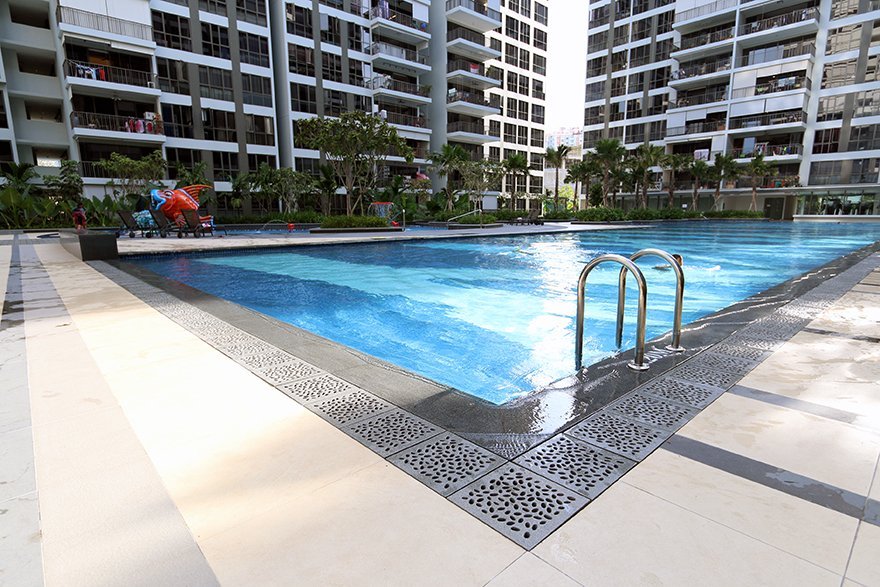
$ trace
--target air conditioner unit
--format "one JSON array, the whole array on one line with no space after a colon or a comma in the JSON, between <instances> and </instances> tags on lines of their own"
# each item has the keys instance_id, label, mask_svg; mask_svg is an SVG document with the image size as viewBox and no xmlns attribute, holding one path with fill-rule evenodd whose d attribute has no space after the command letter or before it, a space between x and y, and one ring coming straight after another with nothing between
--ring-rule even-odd
<instances>
[{"instance_id":1,"label":"air conditioner unit","mask_svg":"<svg viewBox=\"0 0 880 587\"><path fill-rule=\"evenodd\" d=\"M155 88L155 85L153 81L147 81L147 83L146 87L151 88Z\"/></svg>"},{"instance_id":2,"label":"air conditioner unit","mask_svg":"<svg viewBox=\"0 0 880 587\"><path fill-rule=\"evenodd\" d=\"M156 112L144 112L143 116L144 120L151 121L155 120L156 116Z\"/></svg>"}]
</instances>

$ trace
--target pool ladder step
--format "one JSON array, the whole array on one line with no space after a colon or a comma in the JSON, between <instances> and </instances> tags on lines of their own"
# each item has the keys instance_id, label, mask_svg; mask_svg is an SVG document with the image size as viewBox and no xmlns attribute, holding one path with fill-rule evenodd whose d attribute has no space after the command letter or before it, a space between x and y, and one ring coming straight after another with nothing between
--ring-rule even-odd
<instances>
[{"instance_id":1,"label":"pool ladder step","mask_svg":"<svg viewBox=\"0 0 880 587\"><path fill-rule=\"evenodd\" d=\"M621 265L618 283L618 297L616 331L616 345L620 347L622 339L626 295L625 291L627 274L632 272L636 281L638 292L637 327L634 359L626 365L633 370L646 370L649 366L644 362L647 298L647 283L643 273L634 262L640 258L647 256L656 256L666 261L675 272L677 283L676 288L672 342L666 348L674 352L681 352L685 350L681 345L681 325L683 298L685 279L682 267L671 254L660 249L650 248L640 250L628 257L616 254L606 254L595 257L586 264L581 272L578 280L575 354L576 370L581 371L583 367L582 362L586 286L588 275L596 266L609 262Z\"/></svg>"}]
</instances>

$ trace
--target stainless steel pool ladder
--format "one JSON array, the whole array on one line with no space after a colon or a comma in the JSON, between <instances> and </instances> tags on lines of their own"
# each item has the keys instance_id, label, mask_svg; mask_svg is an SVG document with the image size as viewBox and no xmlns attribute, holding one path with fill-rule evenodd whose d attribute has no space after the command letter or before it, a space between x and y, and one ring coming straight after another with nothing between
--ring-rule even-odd
<instances>
[{"instance_id":1,"label":"stainless steel pool ladder","mask_svg":"<svg viewBox=\"0 0 880 587\"><path fill-rule=\"evenodd\" d=\"M658 249L649 248L638 251L629 257L632 262L646 256L656 256L666 261L671 267L676 277L676 288L674 312L674 318L671 344L666 347L670 351L682 353L685 349L680 345L683 298L685 281L683 269L675 259L668 252ZM616 334L616 346L621 347L623 327L625 300L626 294L625 290L627 269L622 267L619 276L618 303Z\"/></svg>"},{"instance_id":2,"label":"stainless steel pool ladder","mask_svg":"<svg viewBox=\"0 0 880 587\"><path fill-rule=\"evenodd\" d=\"M596 266L606 262L614 262L622 265L621 271L629 271L633 273L637 282L639 297L638 302L637 325L637 336L634 360L626 365L632 369L643 370L648 368L644 361L647 290L646 281L640 269L629 259L621 255L613 254L607 254L596 257L586 264L581 273L578 281L575 353L576 368L579 372L582 368L583 337L584 323L586 282L589 274ZM618 305L618 315L622 317L623 305Z\"/></svg>"}]
</instances>

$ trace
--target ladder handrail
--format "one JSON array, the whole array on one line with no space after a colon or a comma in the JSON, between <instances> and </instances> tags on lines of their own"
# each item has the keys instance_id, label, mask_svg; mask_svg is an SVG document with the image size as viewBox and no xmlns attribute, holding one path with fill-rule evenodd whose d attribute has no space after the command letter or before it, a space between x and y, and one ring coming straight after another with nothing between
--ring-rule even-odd
<instances>
[{"instance_id":1,"label":"ladder handrail","mask_svg":"<svg viewBox=\"0 0 880 587\"><path fill-rule=\"evenodd\" d=\"M586 281L589 274L597 265L606 262L616 262L623 266L622 271L630 271L635 275L639 293L637 321L637 337L635 351L635 358L626 366L638 370L643 370L649 368L644 362L646 318L647 294L647 286L645 278L641 271L631 260L624 256L615 254L605 254L594 258L586 264L581 273L578 281L575 353L576 369L581 372L582 363ZM618 313L622 312L622 306L618 306Z\"/></svg>"},{"instance_id":2,"label":"ladder handrail","mask_svg":"<svg viewBox=\"0 0 880 587\"><path fill-rule=\"evenodd\" d=\"M683 269L670 253L659 249L650 248L639 250L628 258L633 262L640 258L647 256L657 256L666 261L672 268L676 276L676 291L672 340L671 344L666 347L669 351L680 352L686 350L680 345L683 299L685 280ZM616 345L620 347L622 339L625 299L626 269L622 268L619 276L618 305L616 336Z\"/></svg>"}]
</instances>

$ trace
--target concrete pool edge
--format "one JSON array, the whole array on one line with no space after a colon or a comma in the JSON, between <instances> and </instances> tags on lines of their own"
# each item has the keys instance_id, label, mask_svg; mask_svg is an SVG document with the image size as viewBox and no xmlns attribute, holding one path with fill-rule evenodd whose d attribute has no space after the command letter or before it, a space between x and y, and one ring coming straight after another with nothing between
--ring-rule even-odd
<instances>
[{"instance_id":1,"label":"concrete pool edge","mask_svg":"<svg viewBox=\"0 0 880 587\"><path fill-rule=\"evenodd\" d=\"M669 335L650 341L648 354L652 369L641 373L624 368L630 353L624 353L589 366L586 379L571 377L552 388L537 391L499 406L429 380L383 361L233 303L200 291L124 261L108 263L131 275L271 344L348 381L405 410L507 458L514 458L557 433L569 429L595 412L633 390L654 380L740 329L770 314L779 307L802 296L880 249L878 241L687 325L684 330L683 341L688 350L680 355L663 350Z\"/></svg>"}]
</instances>

